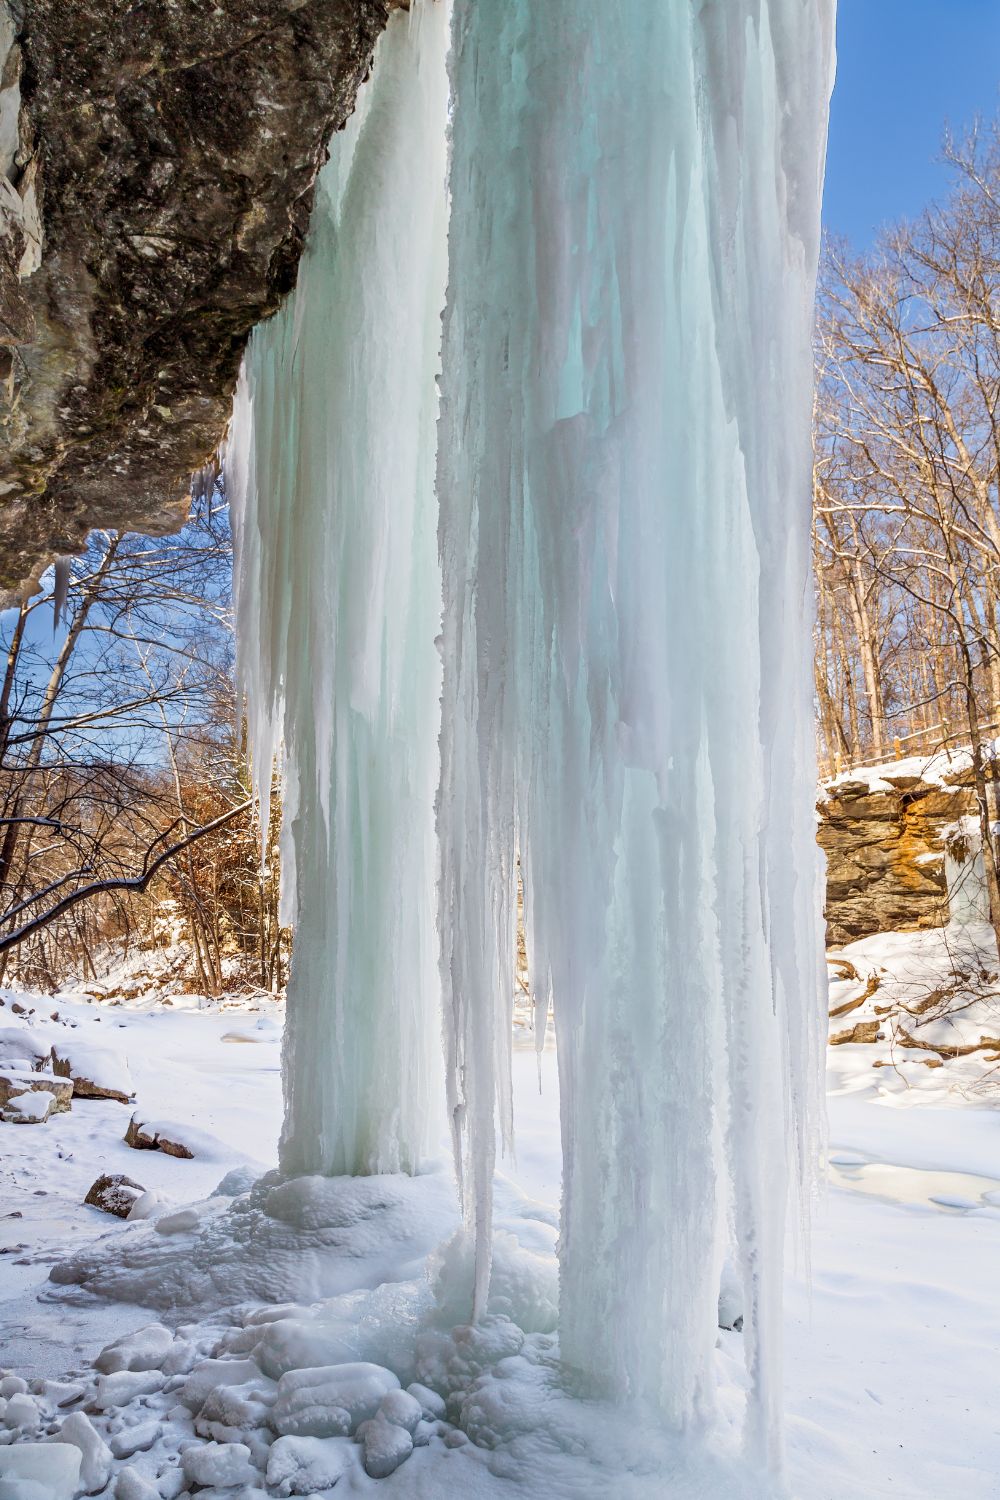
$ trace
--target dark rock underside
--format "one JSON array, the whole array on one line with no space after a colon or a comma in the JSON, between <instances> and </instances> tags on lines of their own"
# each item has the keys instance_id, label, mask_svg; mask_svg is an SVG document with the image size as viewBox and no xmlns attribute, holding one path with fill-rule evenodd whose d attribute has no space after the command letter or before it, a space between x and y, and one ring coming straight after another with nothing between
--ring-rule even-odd
<instances>
[{"instance_id":1,"label":"dark rock underside","mask_svg":"<svg viewBox=\"0 0 1000 1500\"><path fill-rule=\"evenodd\" d=\"M347 118L393 0L0 0L0 591L17 591L56 555L76 550L95 525L154 532L173 529L185 513L191 474L210 459L225 429L242 351L252 325L271 314L295 280L318 170L330 135Z\"/></svg>"}]
</instances>

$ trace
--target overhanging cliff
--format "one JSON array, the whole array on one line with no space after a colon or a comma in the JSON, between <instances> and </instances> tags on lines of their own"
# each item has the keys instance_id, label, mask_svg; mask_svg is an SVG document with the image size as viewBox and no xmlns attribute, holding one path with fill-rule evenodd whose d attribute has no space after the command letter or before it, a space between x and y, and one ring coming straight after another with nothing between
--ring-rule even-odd
<instances>
[{"instance_id":1,"label":"overhanging cliff","mask_svg":"<svg viewBox=\"0 0 1000 1500\"><path fill-rule=\"evenodd\" d=\"M94 525L157 532L179 524L193 472L209 459L224 431L243 347L253 324L272 313L294 282L318 172L330 134L346 120L394 0L55 0L0 0L0 589L8 598L57 554L75 550Z\"/></svg>"}]
</instances>

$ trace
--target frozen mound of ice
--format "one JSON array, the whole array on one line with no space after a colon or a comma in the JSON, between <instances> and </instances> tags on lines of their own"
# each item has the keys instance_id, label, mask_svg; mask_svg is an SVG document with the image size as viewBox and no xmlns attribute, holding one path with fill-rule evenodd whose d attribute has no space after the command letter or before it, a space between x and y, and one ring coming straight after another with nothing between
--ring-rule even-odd
<instances>
[{"instance_id":1,"label":"frozen mound of ice","mask_svg":"<svg viewBox=\"0 0 1000 1500\"><path fill-rule=\"evenodd\" d=\"M386 1394L399 1389L399 1381L391 1371L369 1363L350 1363L290 1372L279 1379L272 1419L273 1428L282 1436L310 1436L319 1438L351 1435L361 1422L374 1418Z\"/></svg>"},{"instance_id":2,"label":"frozen mound of ice","mask_svg":"<svg viewBox=\"0 0 1000 1500\"><path fill-rule=\"evenodd\" d=\"M261 1178L250 1193L232 1200L213 1198L197 1206L198 1222L182 1234L161 1234L149 1223L130 1224L54 1266L50 1274L55 1285L80 1287L113 1300L132 1302L160 1311L193 1312L244 1303L315 1302L347 1292L420 1275L427 1255L456 1229L458 1218L453 1186L446 1172L434 1172L415 1177L388 1175L371 1178L302 1178L281 1182L273 1173Z\"/></svg>"},{"instance_id":3,"label":"frozen mound of ice","mask_svg":"<svg viewBox=\"0 0 1000 1500\"><path fill-rule=\"evenodd\" d=\"M550 1332L555 1330L558 1314L558 1269L555 1251L556 1231L549 1225L536 1220L533 1224L536 1241L547 1242L545 1250L526 1248L514 1233L498 1229L493 1236L492 1270L487 1307L489 1315L506 1317L526 1332ZM475 1242L469 1231L461 1230L434 1254L429 1269L438 1310L437 1323L448 1327L465 1322L472 1306L475 1276ZM532 1221L524 1221L527 1230Z\"/></svg>"}]
</instances>

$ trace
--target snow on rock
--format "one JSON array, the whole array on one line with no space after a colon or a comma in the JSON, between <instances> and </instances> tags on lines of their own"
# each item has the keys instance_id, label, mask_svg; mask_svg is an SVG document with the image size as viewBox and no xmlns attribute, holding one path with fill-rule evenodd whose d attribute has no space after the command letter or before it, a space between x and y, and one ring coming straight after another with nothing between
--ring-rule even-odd
<instances>
[{"instance_id":1,"label":"snow on rock","mask_svg":"<svg viewBox=\"0 0 1000 1500\"><path fill-rule=\"evenodd\" d=\"M384 1396L390 1391L399 1389L399 1380L391 1371L370 1363L359 1362L292 1371L282 1376L278 1382L276 1399L271 1419L273 1427L281 1435L327 1437L350 1435L361 1422L374 1417Z\"/></svg>"},{"instance_id":2,"label":"snow on rock","mask_svg":"<svg viewBox=\"0 0 1000 1500\"><path fill-rule=\"evenodd\" d=\"M101 1374L111 1375L121 1371L149 1371L162 1369L163 1360L175 1344L172 1331L161 1324L154 1323L129 1333L102 1349L93 1363Z\"/></svg>"},{"instance_id":3,"label":"snow on rock","mask_svg":"<svg viewBox=\"0 0 1000 1500\"><path fill-rule=\"evenodd\" d=\"M211 1442L205 1445L194 1446L186 1449L182 1456L183 1473L189 1484L225 1489L253 1483L260 1477L251 1462L250 1448L242 1443L223 1443Z\"/></svg>"},{"instance_id":4,"label":"snow on rock","mask_svg":"<svg viewBox=\"0 0 1000 1500\"><path fill-rule=\"evenodd\" d=\"M81 1452L78 1446L61 1441L47 1444L26 1443L0 1449L0 1500L75 1500L81 1481Z\"/></svg>"},{"instance_id":5,"label":"snow on rock","mask_svg":"<svg viewBox=\"0 0 1000 1500\"><path fill-rule=\"evenodd\" d=\"M391 1422L381 1415L377 1415L363 1424L358 1433L363 1446L364 1464L368 1476L377 1479L388 1478L413 1452L413 1440L410 1430Z\"/></svg>"},{"instance_id":6,"label":"snow on rock","mask_svg":"<svg viewBox=\"0 0 1000 1500\"><path fill-rule=\"evenodd\" d=\"M74 1093L72 1082L36 1072L30 1069L18 1069L5 1067L0 1069L0 1108L6 1113L16 1097L33 1092L44 1092L52 1096L52 1113L69 1111Z\"/></svg>"},{"instance_id":7,"label":"snow on rock","mask_svg":"<svg viewBox=\"0 0 1000 1500\"><path fill-rule=\"evenodd\" d=\"M44 1123L54 1111L56 1102L54 1097L51 1093L36 1089L17 1094L9 1098L2 1112L2 1118L9 1123Z\"/></svg>"},{"instance_id":8,"label":"snow on rock","mask_svg":"<svg viewBox=\"0 0 1000 1500\"><path fill-rule=\"evenodd\" d=\"M194 1139L199 1133L186 1126L167 1121L146 1121L138 1113L133 1113L124 1138L126 1144L136 1149L147 1150L159 1150L174 1157L192 1159L196 1154Z\"/></svg>"},{"instance_id":9,"label":"snow on rock","mask_svg":"<svg viewBox=\"0 0 1000 1500\"><path fill-rule=\"evenodd\" d=\"M53 1446L72 1444L81 1454L80 1482L86 1493L99 1491L107 1483L111 1473L113 1458L111 1450L84 1412L75 1412L65 1419L53 1442Z\"/></svg>"},{"instance_id":10,"label":"snow on rock","mask_svg":"<svg viewBox=\"0 0 1000 1500\"><path fill-rule=\"evenodd\" d=\"M96 1180L88 1191L84 1202L114 1216L125 1219L129 1218L138 1201L145 1194L145 1189L139 1184L125 1174L103 1174Z\"/></svg>"},{"instance_id":11,"label":"snow on rock","mask_svg":"<svg viewBox=\"0 0 1000 1500\"><path fill-rule=\"evenodd\" d=\"M51 1062L52 1044L29 1026L0 1027L0 1067L23 1067L40 1073Z\"/></svg>"},{"instance_id":12,"label":"snow on rock","mask_svg":"<svg viewBox=\"0 0 1000 1500\"><path fill-rule=\"evenodd\" d=\"M52 1063L54 1074L72 1080L75 1098L109 1099L128 1104L136 1097L125 1056L113 1050L80 1043L75 1040L65 1041L60 1039L52 1047Z\"/></svg>"},{"instance_id":13,"label":"snow on rock","mask_svg":"<svg viewBox=\"0 0 1000 1500\"><path fill-rule=\"evenodd\" d=\"M278 1497L307 1496L334 1486L354 1463L354 1446L344 1439L321 1439L306 1437L284 1436L278 1438L269 1450L266 1475L268 1485Z\"/></svg>"}]
</instances>

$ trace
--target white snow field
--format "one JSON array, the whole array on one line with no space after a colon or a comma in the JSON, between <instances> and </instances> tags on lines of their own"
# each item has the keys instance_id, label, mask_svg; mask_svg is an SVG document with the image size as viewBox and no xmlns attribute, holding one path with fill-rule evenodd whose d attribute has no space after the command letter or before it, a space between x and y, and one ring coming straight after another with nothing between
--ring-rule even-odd
<instances>
[{"instance_id":1,"label":"white snow field","mask_svg":"<svg viewBox=\"0 0 1000 1500\"><path fill-rule=\"evenodd\" d=\"M727 1500L779 1494L767 1480L754 1481L737 1455L745 1387L740 1332L720 1330L715 1360L719 1413L710 1443L666 1438L653 1418L558 1393L551 1363L556 1290L555 1242L560 1174L557 1076L551 1027L539 1060L525 1014L518 1013L513 1052L518 1159L498 1171L494 1298L482 1333L458 1327L471 1304L472 1266L447 1165L417 1178L307 1180L247 1191L275 1162L280 1119L280 1008L271 1002L138 999L119 1004L73 996L18 996L5 991L0 1023L32 1052L69 1037L125 1058L138 1095L135 1105L85 1098L43 1124L0 1124L0 1367L15 1378L0 1387L0 1497L19 1500L83 1493L73 1479L58 1489L66 1444L81 1452L90 1492L122 1500L267 1495L523 1496ZM787 1279L785 1316L789 1494L808 1500L938 1499L995 1497L1000 1431L993 1395L1000 1344L1000 1314L993 1288L1000 1245L1000 1108L984 1084L990 1066L966 1057L939 1068L871 1066L889 1052L885 1044L830 1049L830 1187L813 1212L811 1279L803 1265ZM937 987L956 951L946 934L888 935L844 950L862 978L881 967L883 997L896 981ZM124 1172L150 1191L149 1219L126 1225L81 1201L99 1172ZM133 1111L171 1125L196 1147L190 1160L126 1147L121 1139ZM40 1491L4 1470L55 1438ZM981 1034L999 1005L987 992L977 1000ZM983 933L964 935L970 964ZM361 1430L384 1400L390 1413ZM227 1197L209 1197L224 1177Z\"/></svg>"}]
</instances>

